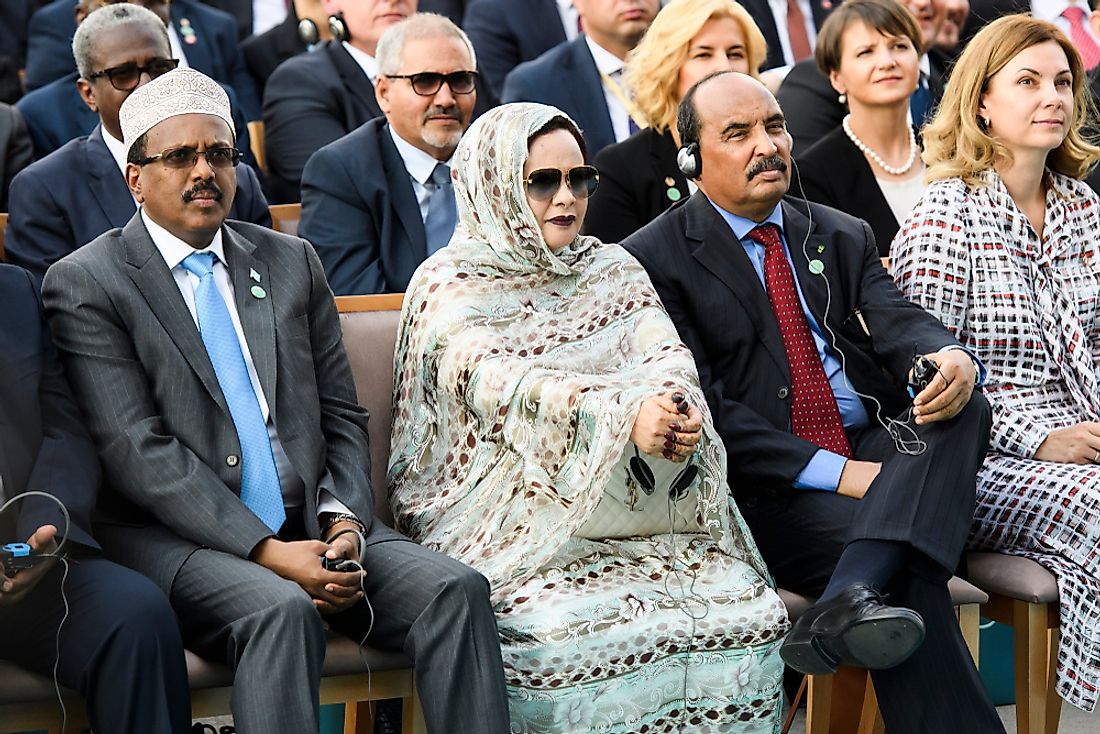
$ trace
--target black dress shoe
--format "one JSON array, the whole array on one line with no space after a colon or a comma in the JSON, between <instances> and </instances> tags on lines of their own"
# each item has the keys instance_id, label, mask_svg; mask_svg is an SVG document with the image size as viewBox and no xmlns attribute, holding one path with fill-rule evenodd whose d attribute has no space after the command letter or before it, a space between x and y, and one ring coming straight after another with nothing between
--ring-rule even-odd
<instances>
[{"instance_id":1,"label":"black dress shoe","mask_svg":"<svg viewBox=\"0 0 1100 734\"><path fill-rule=\"evenodd\" d=\"M781 648L781 656L788 666L808 675L824 675L833 673L840 663L870 669L891 668L905 661L922 644L925 634L924 623L919 614L909 608L885 606L881 594L869 586L856 583L832 599L810 609L795 624Z\"/></svg>"}]
</instances>

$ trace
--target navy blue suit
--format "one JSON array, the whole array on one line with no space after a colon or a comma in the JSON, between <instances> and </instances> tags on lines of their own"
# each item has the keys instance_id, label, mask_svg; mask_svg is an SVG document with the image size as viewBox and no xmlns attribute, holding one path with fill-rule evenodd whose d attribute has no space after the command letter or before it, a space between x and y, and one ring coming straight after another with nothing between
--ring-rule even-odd
<instances>
[{"instance_id":1,"label":"navy blue suit","mask_svg":"<svg viewBox=\"0 0 1100 734\"><path fill-rule=\"evenodd\" d=\"M23 170L13 181L10 193L11 210L5 237L5 256L7 261L28 269L40 282L49 266L61 258L107 231L125 225L134 215L136 206L124 179L97 128L91 135L72 140L57 151ZM268 207L255 174L246 164L240 164L237 170L237 190L229 217L266 226L271 224Z\"/></svg>"},{"instance_id":2,"label":"navy blue suit","mask_svg":"<svg viewBox=\"0 0 1100 734\"><path fill-rule=\"evenodd\" d=\"M557 46L534 60L522 64L507 76L501 98L503 102L537 102L554 106L567 113L580 127L587 144L589 157L594 157L600 150L616 141L600 75L584 36L580 35L571 42Z\"/></svg>"},{"instance_id":3,"label":"navy blue suit","mask_svg":"<svg viewBox=\"0 0 1100 734\"><path fill-rule=\"evenodd\" d=\"M60 637L59 682L87 696L90 722L95 730L135 734L154 731L182 734L190 730L190 702L182 644L175 617L164 595L148 579L99 557L99 547L89 532L100 476L99 459L68 386L42 314L34 282L28 273L12 265L0 265L0 402L0 498L8 499L31 489L52 494L65 504L71 522L67 525L57 505L44 497L29 497L0 516L0 542L26 541L39 526L54 525L65 540L64 553L80 563L70 563L64 589L70 609ZM0 608L0 656L46 676L53 675L55 640L65 607L60 595L62 568L54 565L20 601Z\"/></svg>"},{"instance_id":4,"label":"navy blue suit","mask_svg":"<svg viewBox=\"0 0 1100 734\"><path fill-rule=\"evenodd\" d=\"M490 87L499 94L503 88L506 75L521 63L532 60L567 40L555 0L526 0L520 13L515 0L473 0L467 8L462 26L475 48L479 67Z\"/></svg>"},{"instance_id":5,"label":"navy blue suit","mask_svg":"<svg viewBox=\"0 0 1100 734\"><path fill-rule=\"evenodd\" d=\"M762 68L769 69L782 66L786 64L775 21L768 0L743 0L742 4L752 17L765 39L767 48L767 56ZM826 0L810 0L814 25L819 30L834 5ZM810 63L814 63L811 57Z\"/></svg>"},{"instance_id":6,"label":"navy blue suit","mask_svg":"<svg viewBox=\"0 0 1100 734\"><path fill-rule=\"evenodd\" d=\"M170 7L171 19L191 67L232 88L247 120L259 120L260 106L258 94L243 64L237 44L237 25L232 16L193 0L173 0ZM72 39L75 32L74 0L55 0L33 14L29 27L25 82L28 90L34 90L73 72L76 67L71 50ZM194 31L194 43L186 43L181 28L185 19Z\"/></svg>"},{"instance_id":7,"label":"navy blue suit","mask_svg":"<svg viewBox=\"0 0 1100 734\"><path fill-rule=\"evenodd\" d=\"M425 228L405 164L392 140L385 118L377 118L342 138L322 148L309 159L302 178L302 214L298 234L312 243L320 258L331 288L336 295L404 292L415 269L427 256Z\"/></svg>"}]
</instances>

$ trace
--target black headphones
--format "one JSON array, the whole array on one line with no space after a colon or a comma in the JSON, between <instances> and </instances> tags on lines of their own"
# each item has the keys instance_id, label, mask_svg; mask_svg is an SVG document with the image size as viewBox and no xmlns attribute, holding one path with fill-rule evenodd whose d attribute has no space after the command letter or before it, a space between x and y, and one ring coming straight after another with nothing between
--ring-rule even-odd
<instances>
[{"instance_id":1,"label":"black headphones","mask_svg":"<svg viewBox=\"0 0 1100 734\"><path fill-rule=\"evenodd\" d=\"M307 18L299 21L297 28L300 40L308 46L312 46L318 43L320 37L319 30L316 24L313 20Z\"/></svg>"},{"instance_id":2,"label":"black headphones","mask_svg":"<svg viewBox=\"0 0 1100 734\"><path fill-rule=\"evenodd\" d=\"M679 169L684 176L689 179L696 179L701 175L702 169L702 159L698 142L691 142L681 147L678 151L676 157L676 162Z\"/></svg>"},{"instance_id":3,"label":"black headphones","mask_svg":"<svg viewBox=\"0 0 1100 734\"><path fill-rule=\"evenodd\" d=\"M328 16L328 23L329 29L334 39L338 42L350 41L351 37L350 30L347 25L342 12Z\"/></svg>"}]
</instances>

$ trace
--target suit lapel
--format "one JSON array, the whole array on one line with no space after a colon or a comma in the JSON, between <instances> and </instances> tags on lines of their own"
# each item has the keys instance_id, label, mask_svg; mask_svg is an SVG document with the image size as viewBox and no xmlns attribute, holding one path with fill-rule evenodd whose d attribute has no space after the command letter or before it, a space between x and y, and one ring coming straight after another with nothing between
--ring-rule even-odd
<instances>
[{"instance_id":1,"label":"suit lapel","mask_svg":"<svg viewBox=\"0 0 1100 734\"><path fill-rule=\"evenodd\" d=\"M123 237L127 247L128 274L142 294L149 307L205 387L212 398L229 417L229 410L204 344L171 272L157 250L138 213L123 227Z\"/></svg>"},{"instance_id":2,"label":"suit lapel","mask_svg":"<svg viewBox=\"0 0 1100 734\"><path fill-rule=\"evenodd\" d=\"M378 129L378 138L384 169L384 174L395 211L407 235L416 262L423 260L427 255L426 233L419 206L409 180L409 176L403 160L392 141L388 125L381 125Z\"/></svg>"},{"instance_id":3,"label":"suit lapel","mask_svg":"<svg viewBox=\"0 0 1100 734\"><path fill-rule=\"evenodd\" d=\"M770 302L746 252L729 227L701 192L693 196L687 205L686 235L695 259L719 279L739 300L756 330L760 340L784 376L789 380L789 370L786 354Z\"/></svg>"},{"instance_id":4,"label":"suit lapel","mask_svg":"<svg viewBox=\"0 0 1100 734\"><path fill-rule=\"evenodd\" d=\"M273 424L275 419L276 356L275 319L272 299L275 295L266 262L258 258L256 246L226 226L222 228L224 250L238 314L252 360L269 407Z\"/></svg>"},{"instance_id":5,"label":"suit lapel","mask_svg":"<svg viewBox=\"0 0 1100 734\"><path fill-rule=\"evenodd\" d=\"M343 84L351 93L370 113L367 119L383 115L376 99L374 86L364 71L339 42L330 40L325 50L341 77Z\"/></svg>"},{"instance_id":6,"label":"suit lapel","mask_svg":"<svg viewBox=\"0 0 1100 734\"><path fill-rule=\"evenodd\" d=\"M572 41L571 52L569 58L573 69L566 69L563 78L572 79L574 83L568 85L579 118L583 119L590 129L586 131L590 149L599 147L599 141L605 141L605 145L615 143L614 130L607 107L600 73L583 34Z\"/></svg>"},{"instance_id":7,"label":"suit lapel","mask_svg":"<svg viewBox=\"0 0 1100 734\"><path fill-rule=\"evenodd\" d=\"M171 6L170 14L182 49L185 55L189 66L210 76L219 76L215 69L215 49L204 28L196 28L194 17L189 17L188 8L184 3L174 2ZM194 42L188 42L188 36L194 38Z\"/></svg>"},{"instance_id":8,"label":"suit lapel","mask_svg":"<svg viewBox=\"0 0 1100 734\"><path fill-rule=\"evenodd\" d=\"M825 280L831 273L837 272L839 267L836 256L833 238L814 235L811 221L800 210L785 200L781 204L783 213L784 231L800 290L812 314L819 324L824 328L827 313L826 308L829 304L829 293ZM824 268L819 274L810 272L810 264L814 261L819 261Z\"/></svg>"},{"instance_id":9,"label":"suit lapel","mask_svg":"<svg viewBox=\"0 0 1100 734\"><path fill-rule=\"evenodd\" d=\"M90 175L88 185L93 197L99 205L111 228L122 225L130 220L136 211L136 205L122 175L101 136L106 133L102 131L101 126L97 126L90 136L83 142L83 149L86 169Z\"/></svg>"}]
</instances>

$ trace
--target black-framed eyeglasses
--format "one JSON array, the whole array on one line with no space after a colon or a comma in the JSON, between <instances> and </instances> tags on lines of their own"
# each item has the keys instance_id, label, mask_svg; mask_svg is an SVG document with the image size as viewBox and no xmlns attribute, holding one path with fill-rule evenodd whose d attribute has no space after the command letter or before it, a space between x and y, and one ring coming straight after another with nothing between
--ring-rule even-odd
<instances>
[{"instance_id":1,"label":"black-framed eyeglasses","mask_svg":"<svg viewBox=\"0 0 1100 734\"><path fill-rule=\"evenodd\" d=\"M154 155L143 158L137 163L143 166L159 160L168 168L175 169L191 169L197 164L200 155L205 157L207 164L212 168L228 168L239 164L241 154L239 150L232 147L221 146L209 148L204 151L199 151L195 148L185 147L170 149Z\"/></svg>"},{"instance_id":2,"label":"black-framed eyeglasses","mask_svg":"<svg viewBox=\"0 0 1100 734\"><path fill-rule=\"evenodd\" d=\"M180 63L178 59L166 59L162 58L153 60L144 65L140 65L131 62L95 72L87 77L89 82L105 76L116 90L125 92L132 91L138 87L142 73L147 73L151 79L155 79L177 68Z\"/></svg>"},{"instance_id":3,"label":"black-framed eyeglasses","mask_svg":"<svg viewBox=\"0 0 1100 734\"><path fill-rule=\"evenodd\" d=\"M390 79L406 79L410 81L413 91L420 96L433 96L438 93L445 81L453 94L469 94L475 90L478 71L458 71L447 74L443 74L435 72L427 72L405 75L383 75Z\"/></svg>"},{"instance_id":4,"label":"black-framed eyeglasses","mask_svg":"<svg viewBox=\"0 0 1100 734\"><path fill-rule=\"evenodd\" d=\"M647 496L652 494L655 490L655 478L651 469L641 456L637 446L634 446L634 455L628 462L629 471L635 481ZM686 497L699 472L698 466L690 462L686 467L677 474L670 485L669 496L673 501L678 501Z\"/></svg>"},{"instance_id":5,"label":"black-framed eyeglasses","mask_svg":"<svg viewBox=\"0 0 1100 734\"><path fill-rule=\"evenodd\" d=\"M550 199L560 190L564 174L570 192L577 198L586 198L592 195L598 186L599 178L598 170L594 166L586 165L573 168L566 172L559 169L539 169L531 172L524 180L527 193L531 198L541 202Z\"/></svg>"}]
</instances>

